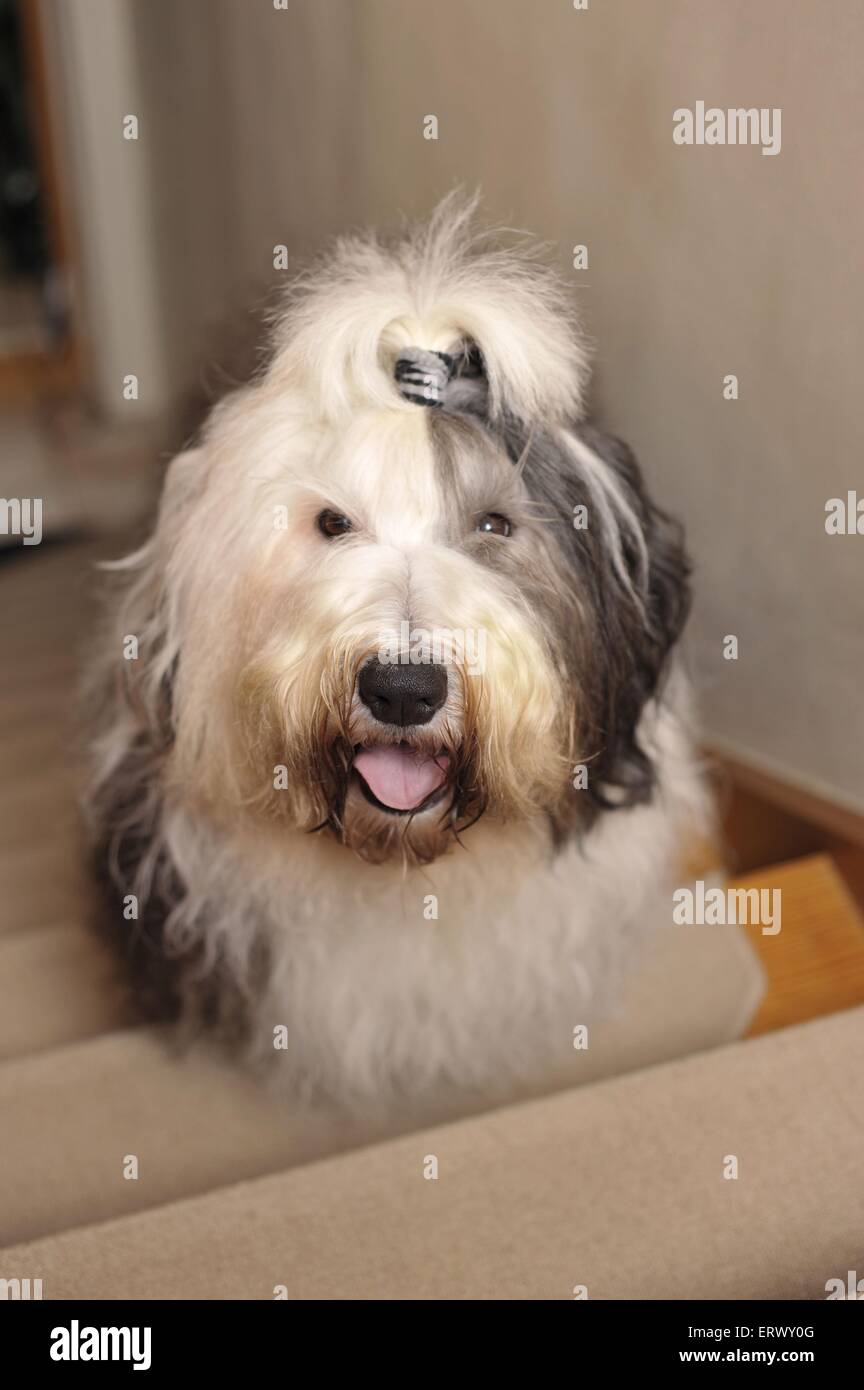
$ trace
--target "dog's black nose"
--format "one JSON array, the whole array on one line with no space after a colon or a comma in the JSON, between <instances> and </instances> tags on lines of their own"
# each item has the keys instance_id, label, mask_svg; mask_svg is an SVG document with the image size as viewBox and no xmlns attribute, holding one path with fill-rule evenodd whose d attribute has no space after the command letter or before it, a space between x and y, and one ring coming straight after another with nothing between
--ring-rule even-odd
<instances>
[{"instance_id":1,"label":"dog's black nose","mask_svg":"<svg viewBox=\"0 0 864 1390\"><path fill-rule=\"evenodd\" d=\"M402 726L417 725L429 722L447 698L448 682L446 667L423 663L413 664L383 663L375 659L361 670L358 682L359 695L378 722Z\"/></svg>"}]
</instances>

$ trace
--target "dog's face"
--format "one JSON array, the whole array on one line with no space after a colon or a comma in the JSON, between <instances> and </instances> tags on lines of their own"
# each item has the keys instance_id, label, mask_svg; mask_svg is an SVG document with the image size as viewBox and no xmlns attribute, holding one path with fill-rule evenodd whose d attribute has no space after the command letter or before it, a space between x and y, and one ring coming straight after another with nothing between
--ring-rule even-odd
<instances>
[{"instance_id":1,"label":"dog's face","mask_svg":"<svg viewBox=\"0 0 864 1390\"><path fill-rule=\"evenodd\" d=\"M129 565L137 572L123 631L140 631L147 656L129 676L131 713L118 718L107 760L109 779L126 757L126 777L223 820L334 836L363 859L430 862L484 814L498 819L545 816L557 838L586 825L597 811L645 800L654 788L650 751L640 744L639 725L687 612L686 564L676 531L646 498L638 468L625 447L579 424L585 363L581 342L553 281L518 253L477 252L468 223L471 209L447 201L427 228L389 252L373 241L345 242L278 321L272 361L261 379L217 407L199 446L172 465L155 538Z\"/></svg>"},{"instance_id":2,"label":"dog's face","mask_svg":"<svg viewBox=\"0 0 864 1390\"><path fill-rule=\"evenodd\" d=\"M204 458L189 466L211 473L187 515L176 554L186 557L187 608L202 615L180 654L174 699L184 779L202 784L210 801L232 795L257 814L309 831L324 825L361 856L377 860L399 853L424 862L436 857L484 810L507 817L555 808L568 793L575 699L560 652L578 630L584 598L506 449L474 421L412 407L361 412L343 432L295 433L266 390L250 394L213 433Z\"/></svg>"}]
</instances>

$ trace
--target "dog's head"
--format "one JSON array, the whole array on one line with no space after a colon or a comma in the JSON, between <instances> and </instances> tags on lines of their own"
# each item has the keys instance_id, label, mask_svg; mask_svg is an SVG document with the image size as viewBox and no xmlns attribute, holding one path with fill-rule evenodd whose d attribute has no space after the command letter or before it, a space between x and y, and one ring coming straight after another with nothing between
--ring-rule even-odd
<instances>
[{"instance_id":1,"label":"dog's head","mask_svg":"<svg viewBox=\"0 0 864 1390\"><path fill-rule=\"evenodd\" d=\"M450 201L426 230L387 250L370 240L342 242L324 268L304 281L276 325L273 358L261 378L217 407L199 446L172 464L156 537L147 553L150 665L135 673L144 703L159 710L167 787L223 816L244 815L335 836L364 858L430 862L483 813L500 818L546 816L557 835L586 824L597 810L648 798L654 773L637 728L686 613L686 565L676 531L649 502L630 451L579 424L586 365L581 341L558 287L525 251L484 250L467 230L467 212Z\"/></svg>"}]
</instances>

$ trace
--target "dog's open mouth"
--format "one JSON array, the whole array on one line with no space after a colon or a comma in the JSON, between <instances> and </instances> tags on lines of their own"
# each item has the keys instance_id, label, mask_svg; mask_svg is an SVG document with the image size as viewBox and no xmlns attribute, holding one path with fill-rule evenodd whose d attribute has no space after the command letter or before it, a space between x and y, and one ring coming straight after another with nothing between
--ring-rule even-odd
<instances>
[{"instance_id":1,"label":"dog's open mouth","mask_svg":"<svg viewBox=\"0 0 864 1390\"><path fill-rule=\"evenodd\" d=\"M386 811L400 813L416 811L435 800L447 781L449 758L446 752L433 756L404 742L394 745L361 746L355 751L354 768L365 796L373 804Z\"/></svg>"}]
</instances>

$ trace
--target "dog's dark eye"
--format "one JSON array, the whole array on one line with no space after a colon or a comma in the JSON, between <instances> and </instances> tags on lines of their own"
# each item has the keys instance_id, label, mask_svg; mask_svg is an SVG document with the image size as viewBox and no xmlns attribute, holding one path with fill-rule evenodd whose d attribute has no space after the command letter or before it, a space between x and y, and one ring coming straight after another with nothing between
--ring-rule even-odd
<instances>
[{"instance_id":1,"label":"dog's dark eye","mask_svg":"<svg viewBox=\"0 0 864 1390\"><path fill-rule=\"evenodd\" d=\"M325 509L317 516L317 525L319 530L324 537L330 539L348 534L353 530L352 523L348 517L329 509Z\"/></svg>"},{"instance_id":2,"label":"dog's dark eye","mask_svg":"<svg viewBox=\"0 0 864 1390\"><path fill-rule=\"evenodd\" d=\"M508 538L512 533L512 525L508 518L498 513L487 513L479 519L476 527L477 531L486 534L492 534Z\"/></svg>"}]
</instances>

